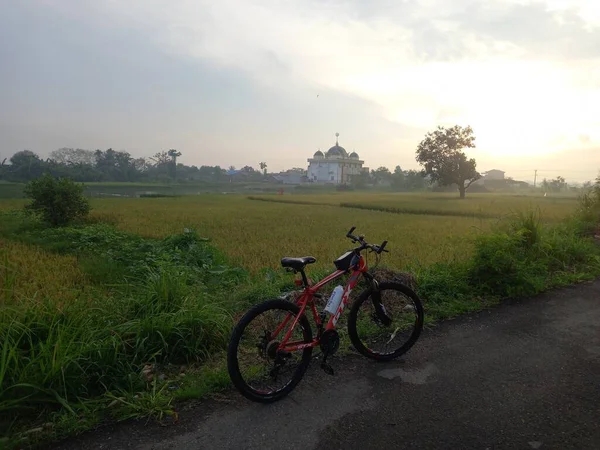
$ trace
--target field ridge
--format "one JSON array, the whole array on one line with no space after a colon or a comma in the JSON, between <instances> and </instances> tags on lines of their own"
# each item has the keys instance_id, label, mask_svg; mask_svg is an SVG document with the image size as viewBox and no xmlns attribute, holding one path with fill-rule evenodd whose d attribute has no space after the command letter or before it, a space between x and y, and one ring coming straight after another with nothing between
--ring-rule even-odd
<instances>
[{"instance_id":1,"label":"field ridge","mask_svg":"<svg viewBox=\"0 0 600 450\"><path fill-rule=\"evenodd\" d=\"M467 203L464 204L472 209L448 209L436 208L437 204L433 204L429 207L425 207L420 204L414 205L405 198L399 198L395 201L399 203L405 202L405 205L385 204L387 202L373 203L354 201L340 201L337 199L330 199L327 201L322 201L303 198L275 198L267 196L247 196L246 198L250 200L276 203L306 205L315 206L334 206L344 208L383 212L393 214L405 214L435 216L460 217L484 219L499 219L515 213L523 209L527 210L533 208L539 209L540 205L528 205L522 204L514 208L498 207L494 209L494 212L489 212L489 208L494 205L477 205L476 209ZM551 210L552 214L546 220L557 221L561 220L564 215L562 211L557 215L555 211ZM555 203L560 199L552 199ZM450 199L443 199L446 202ZM387 203L391 203L388 199Z\"/></svg>"}]
</instances>

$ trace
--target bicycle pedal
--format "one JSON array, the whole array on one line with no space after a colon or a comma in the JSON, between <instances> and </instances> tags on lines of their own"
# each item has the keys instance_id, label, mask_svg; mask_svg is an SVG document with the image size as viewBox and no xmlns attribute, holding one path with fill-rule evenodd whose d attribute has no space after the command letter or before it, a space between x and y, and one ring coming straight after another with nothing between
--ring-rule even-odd
<instances>
[{"instance_id":1,"label":"bicycle pedal","mask_svg":"<svg viewBox=\"0 0 600 450\"><path fill-rule=\"evenodd\" d=\"M334 370L330 365L326 363L322 363L321 365L321 369L327 374L333 376L334 374Z\"/></svg>"}]
</instances>

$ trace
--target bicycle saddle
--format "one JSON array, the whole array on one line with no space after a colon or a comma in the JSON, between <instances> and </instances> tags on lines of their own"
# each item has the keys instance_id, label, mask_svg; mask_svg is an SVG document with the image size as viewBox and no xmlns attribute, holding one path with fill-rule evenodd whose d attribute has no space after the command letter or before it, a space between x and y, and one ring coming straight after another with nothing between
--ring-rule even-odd
<instances>
[{"instance_id":1,"label":"bicycle saddle","mask_svg":"<svg viewBox=\"0 0 600 450\"><path fill-rule=\"evenodd\" d=\"M297 258L289 257L285 257L281 259L281 263L282 267L287 268L291 268L298 271L303 270L307 264L311 264L316 262L315 258L311 256L301 257Z\"/></svg>"}]
</instances>

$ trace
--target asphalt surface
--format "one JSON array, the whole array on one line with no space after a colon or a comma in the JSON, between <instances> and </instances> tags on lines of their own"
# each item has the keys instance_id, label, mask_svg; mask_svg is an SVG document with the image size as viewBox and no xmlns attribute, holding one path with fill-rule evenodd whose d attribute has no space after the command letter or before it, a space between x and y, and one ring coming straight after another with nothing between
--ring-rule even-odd
<instances>
[{"instance_id":1,"label":"asphalt surface","mask_svg":"<svg viewBox=\"0 0 600 450\"><path fill-rule=\"evenodd\" d=\"M357 355L331 360L337 375L330 377L320 370L316 360L303 380L288 398L271 405L255 404L242 398L235 392L229 392L219 399L202 402L182 412L179 423L165 427L135 422L101 429L53 447L58 450L87 449L304 449L600 449L600 281L548 293L538 297L506 303L492 309L450 321L424 333L416 345L402 360L389 363L374 363Z\"/></svg>"}]
</instances>

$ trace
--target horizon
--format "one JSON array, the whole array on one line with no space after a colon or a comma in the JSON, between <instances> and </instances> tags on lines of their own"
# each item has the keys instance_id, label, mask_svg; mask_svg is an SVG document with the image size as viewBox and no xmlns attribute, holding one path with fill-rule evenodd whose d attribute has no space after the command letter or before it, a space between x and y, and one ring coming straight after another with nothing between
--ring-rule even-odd
<instances>
[{"instance_id":1,"label":"horizon","mask_svg":"<svg viewBox=\"0 0 600 450\"><path fill-rule=\"evenodd\" d=\"M139 158L173 147L182 153L180 161L187 165L254 166L266 160L269 172L304 166L317 149L326 150L334 144L336 131L340 133L340 145L358 153L372 171L378 167L419 169L414 150L425 134L439 126L472 125L476 138L476 147L465 152L476 160L479 172L498 168L516 180L528 181L538 169L538 180L562 176L571 183L596 179L600 164L600 5L590 0L552 0L534 1L494 0L484 6L473 0L450 5L439 0L421 0L410 3L380 1L367 4L356 0L287 4L228 0L215 4L203 1L169 4L156 0L94 3L90 2L25 0L0 5L0 58L5 62L0 85L0 158L8 158L17 151L28 149L44 157L60 147L124 150Z\"/></svg>"}]
</instances>

